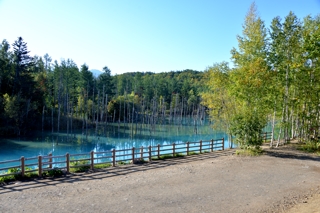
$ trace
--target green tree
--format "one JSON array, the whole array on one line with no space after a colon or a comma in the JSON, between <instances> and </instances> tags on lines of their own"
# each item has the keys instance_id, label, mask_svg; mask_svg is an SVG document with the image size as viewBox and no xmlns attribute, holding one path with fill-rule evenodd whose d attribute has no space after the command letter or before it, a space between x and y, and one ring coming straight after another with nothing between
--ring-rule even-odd
<instances>
[{"instance_id":1,"label":"green tree","mask_svg":"<svg viewBox=\"0 0 320 213\"><path fill-rule=\"evenodd\" d=\"M210 117L213 122L213 128L223 130L227 132L229 136L229 142L232 138L231 124L236 111L238 110L237 107L239 106L235 98L231 94L230 90L232 82L231 83L230 74L231 70L226 62L215 64L207 69L205 73L205 91L201 93L202 102L206 107L210 109L209 112Z\"/></svg>"},{"instance_id":2,"label":"green tree","mask_svg":"<svg viewBox=\"0 0 320 213\"><path fill-rule=\"evenodd\" d=\"M105 95L106 94L110 95L110 96L114 94L114 85L112 80L111 71L106 65L103 69L103 73L100 75L99 75L97 83L98 89L102 92L103 90Z\"/></svg>"},{"instance_id":3,"label":"green tree","mask_svg":"<svg viewBox=\"0 0 320 213\"><path fill-rule=\"evenodd\" d=\"M279 134L278 143L279 145L281 133L283 129L285 140L287 142L290 138L290 131L293 133L292 129L294 128L293 124L295 119L297 109L295 104L298 93L296 86L299 84L300 79L298 79L296 75L301 66L301 24L297 17L292 13L291 11L282 24L280 17L273 18L270 34L271 39L269 59L272 69L276 76L273 79L274 84L278 87L277 93L275 93L275 99L281 98L282 102L278 101L282 109L281 120L281 126Z\"/></svg>"},{"instance_id":4,"label":"green tree","mask_svg":"<svg viewBox=\"0 0 320 213\"><path fill-rule=\"evenodd\" d=\"M231 52L235 68L231 73L230 76L232 82L231 87L231 93L239 102L241 109L235 112L236 116L235 122L231 123L235 126L230 129L237 130L233 132L241 141L241 145L253 145L257 146L261 144L261 140L255 141L257 139L256 135L260 134L261 130L260 128L266 125L266 120L267 116L270 111L270 96L268 95L270 82L270 76L269 67L267 63L267 52L268 46L266 29L264 23L258 15L255 3L253 3L250 8L245 18L245 23L244 21L242 36L238 36L238 51L234 47ZM245 121L252 126L258 127L256 128L248 128L244 125L238 125L243 122L243 118L246 118Z\"/></svg>"}]
</instances>

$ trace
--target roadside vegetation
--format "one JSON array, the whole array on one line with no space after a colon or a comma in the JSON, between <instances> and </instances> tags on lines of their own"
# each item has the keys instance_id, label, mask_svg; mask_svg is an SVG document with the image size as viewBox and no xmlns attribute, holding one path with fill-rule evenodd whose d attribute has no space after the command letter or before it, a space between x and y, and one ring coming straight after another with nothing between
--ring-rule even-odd
<instances>
[{"instance_id":1,"label":"roadside vegetation","mask_svg":"<svg viewBox=\"0 0 320 213\"><path fill-rule=\"evenodd\" d=\"M296 138L305 144L301 146L301 149L312 152L319 151L320 111L320 101L319 97L320 87L320 47L319 43L320 35L320 15L313 17L309 15L300 20L292 11L282 19L276 16L272 21L271 26L267 28L263 20L259 17L255 3L253 2L244 20L242 35L237 35L238 47L231 50L231 56L233 63L232 68L225 62L214 64L205 71L205 88L202 94L202 103L209 109L209 114L214 124L214 128L219 128L229 133L229 141L233 141L241 148L237 154L255 155L260 153L260 147L263 142L260 136L261 130L269 123L272 127L270 147L277 146L283 143L285 144Z\"/></svg>"}]
</instances>

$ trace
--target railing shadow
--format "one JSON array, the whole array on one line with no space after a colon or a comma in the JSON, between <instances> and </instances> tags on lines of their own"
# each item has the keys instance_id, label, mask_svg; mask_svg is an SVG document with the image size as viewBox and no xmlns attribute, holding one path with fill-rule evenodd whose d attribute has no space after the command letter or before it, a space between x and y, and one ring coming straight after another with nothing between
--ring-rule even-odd
<instances>
[{"instance_id":1,"label":"railing shadow","mask_svg":"<svg viewBox=\"0 0 320 213\"><path fill-rule=\"evenodd\" d=\"M0 194L6 194L12 192L17 192L29 189L38 188L45 186L56 186L65 183L71 183L109 178L116 176L127 175L132 173L151 170L155 169L162 168L174 165L185 164L192 162L199 161L232 155L236 151L233 149L227 149L223 151L217 151L206 153L188 156L172 158L161 160L154 160L150 162L142 164L136 164L124 165L113 167L106 168L102 169L97 169L84 173L72 173L62 177L56 178L39 178L37 179L19 182L15 182L11 184L0 186Z\"/></svg>"}]
</instances>

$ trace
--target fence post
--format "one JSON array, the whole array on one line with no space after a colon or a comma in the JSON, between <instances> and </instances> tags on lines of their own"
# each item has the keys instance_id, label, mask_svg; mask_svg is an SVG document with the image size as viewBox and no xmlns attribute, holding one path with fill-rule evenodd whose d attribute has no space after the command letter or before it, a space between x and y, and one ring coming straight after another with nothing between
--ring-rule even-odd
<instances>
[{"instance_id":1,"label":"fence post","mask_svg":"<svg viewBox=\"0 0 320 213\"><path fill-rule=\"evenodd\" d=\"M222 138L222 150L224 150L224 138Z\"/></svg>"},{"instance_id":2,"label":"fence post","mask_svg":"<svg viewBox=\"0 0 320 213\"><path fill-rule=\"evenodd\" d=\"M152 161L151 150L151 145L149 145L148 149L149 147L149 161L151 162Z\"/></svg>"},{"instance_id":3,"label":"fence post","mask_svg":"<svg viewBox=\"0 0 320 213\"><path fill-rule=\"evenodd\" d=\"M200 140L200 151L199 149L201 155L202 151L202 140Z\"/></svg>"},{"instance_id":4,"label":"fence post","mask_svg":"<svg viewBox=\"0 0 320 213\"><path fill-rule=\"evenodd\" d=\"M267 132L265 132L265 144L267 140Z\"/></svg>"},{"instance_id":5,"label":"fence post","mask_svg":"<svg viewBox=\"0 0 320 213\"><path fill-rule=\"evenodd\" d=\"M173 157L175 157L175 143L172 144L173 152Z\"/></svg>"},{"instance_id":6,"label":"fence post","mask_svg":"<svg viewBox=\"0 0 320 213\"><path fill-rule=\"evenodd\" d=\"M142 162L143 158L143 153L144 149L142 145L141 147L140 152L140 159Z\"/></svg>"},{"instance_id":7,"label":"fence post","mask_svg":"<svg viewBox=\"0 0 320 213\"><path fill-rule=\"evenodd\" d=\"M212 138L211 143L211 152L213 152L213 146L214 140Z\"/></svg>"},{"instance_id":8,"label":"fence post","mask_svg":"<svg viewBox=\"0 0 320 213\"><path fill-rule=\"evenodd\" d=\"M134 164L135 158L135 147L132 147L132 164Z\"/></svg>"},{"instance_id":9,"label":"fence post","mask_svg":"<svg viewBox=\"0 0 320 213\"><path fill-rule=\"evenodd\" d=\"M24 177L25 171L25 159L23 156L20 158L21 164L21 176Z\"/></svg>"},{"instance_id":10,"label":"fence post","mask_svg":"<svg viewBox=\"0 0 320 213\"><path fill-rule=\"evenodd\" d=\"M113 167L115 167L116 161L116 153L114 148L112 151L112 156L113 160L112 161Z\"/></svg>"},{"instance_id":11,"label":"fence post","mask_svg":"<svg viewBox=\"0 0 320 213\"><path fill-rule=\"evenodd\" d=\"M48 160L49 164L49 168L52 169L52 153L51 152L47 155L49 156Z\"/></svg>"},{"instance_id":12,"label":"fence post","mask_svg":"<svg viewBox=\"0 0 320 213\"><path fill-rule=\"evenodd\" d=\"M40 156L42 155L38 156L38 176L41 177L42 175L42 156Z\"/></svg>"},{"instance_id":13,"label":"fence post","mask_svg":"<svg viewBox=\"0 0 320 213\"><path fill-rule=\"evenodd\" d=\"M189 148L190 142L185 143L187 144L187 157L189 154Z\"/></svg>"},{"instance_id":14,"label":"fence post","mask_svg":"<svg viewBox=\"0 0 320 213\"><path fill-rule=\"evenodd\" d=\"M158 144L157 147L157 151L158 159L160 159L160 144Z\"/></svg>"},{"instance_id":15,"label":"fence post","mask_svg":"<svg viewBox=\"0 0 320 213\"><path fill-rule=\"evenodd\" d=\"M90 158L91 162L91 165L90 166L92 171L94 168L94 151L92 151L90 152L90 156L91 160Z\"/></svg>"},{"instance_id":16,"label":"fence post","mask_svg":"<svg viewBox=\"0 0 320 213\"><path fill-rule=\"evenodd\" d=\"M66 165L67 173L70 173L70 154L68 153L66 153Z\"/></svg>"}]
</instances>

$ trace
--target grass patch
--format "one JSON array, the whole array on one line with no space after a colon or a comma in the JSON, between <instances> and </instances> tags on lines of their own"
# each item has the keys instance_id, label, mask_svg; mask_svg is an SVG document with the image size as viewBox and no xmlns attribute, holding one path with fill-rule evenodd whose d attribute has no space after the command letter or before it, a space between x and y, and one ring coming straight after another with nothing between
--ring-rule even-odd
<instances>
[{"instance_id":1,"label":"grass patch","mask_svg":"<svg viewBox=\"0 0 320 213\"><path fill-rule=\"evenodd\" d=\"M174 156L171 154L166 154L160 155L159 159L158 157L153 157L150 159L155 160L163 160L173 158L180 157L184 157L185 155L181 153L175 153Z\"/></svg>"},{"instance_id":2,"label":"grass patch","mask_svg":"<svg viewBox=\"0 0 320 213\"><path fill-rule=\"evenodd\" d=\"M175 153L174 157L184 157L185 155L181 153Z\"/></svg>"},{"instance_id":3,"label":"grass patch","mask_svg":"<svg viewBox=\"0 0 320 213\"><path fill-rule=\"evenodd\" d=\"M117 164L120 165L126 165L130 164L130 162L126 161L118 161Z\"/></svg>"},{"instance_id":4,"label":"grass patch","mask_svg":"<svg viewBox=\"0 0 320 213\"><path fill-rule=\"evenodd\" d=\"M263 149L262 151L261 147L248 147L238 150L235 151L236 155L241 156L259 156L263 154Z\"/></svg>"},{"instance_id":5,"label":"grass patch","mask_svg":"<svg viewBox=\"0 0 320 213\"><path fill-rule=\"evenodd\" d=\"M90 168L89 161L87 160L78 160L70 162L70 168L70 172L76 173L81 172L85 172L89 170ZM74 166L74 168L71 168L72 167Z\"/></svg>"},{"instance_id":6,"label":"grass patch","mask_svg":"<svg viewBox=\"0 0 320 213\"><path fill-rule=\"evenodd\" d=\"M97 169L107 168L112 166L112 164L110 163L104 163L102 164L94 165L94 168Z\"/></svg>"},{"instance_id":7,"label":"grass patch","mask_svg":"<svg viewBox=\"0 0 320 213\"><path fill-rule=\"evenodd\" d=\"M303 144L296 148L299 150L311 153L315 153L320 156L320 142L318 141L309 141Z\"/></svg>"},{"instance_id":8,"label":"grass patch","mask_svg":"<svg viewBox=\"0 0 320 213\"><path fill-rule=\"evenodd\" d=\"M188 155L196 155L200 154L200 152L196 152L192 151L188 153L190 154Z\"/></svg>"},{"instance_id":9,"label":"grass patch","mask_svg":"<svg viewBox=\"0 0 320 213\"><path fill-rule=\"evenodd\" d=\"M163 160L173 158L172 154L163 154L165 155L160 155L159 159L158 157L152 157L152 160Z\"/></svg>"}]
</instances>

